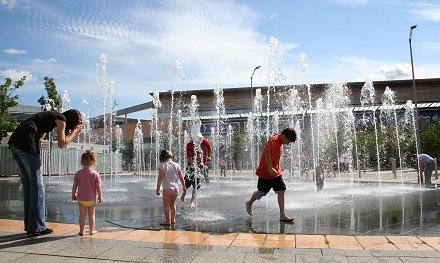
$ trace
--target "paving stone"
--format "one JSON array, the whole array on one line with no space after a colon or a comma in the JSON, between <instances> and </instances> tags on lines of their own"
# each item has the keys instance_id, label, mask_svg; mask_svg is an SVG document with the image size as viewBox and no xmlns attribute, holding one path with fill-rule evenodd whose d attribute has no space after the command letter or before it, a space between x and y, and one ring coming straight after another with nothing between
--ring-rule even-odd
<instances>
[{"instance_id":1,"label":"paving stone","mask_svg":"<svg viewBox=\"0 0 440 263\"><path fill-rule=\"evenodd\" d=\"M232 252L226 251L228 252L212 251L202 251L196 255L192 262L197 263L203 263L207 262L214 263L231 263L242 262L245 258L246 254L244 253L236 252Z\"/></svg>"},{"instance_id":2,"label":"paving stone","mask_svg":"<svg viewBox=\"0 0 440 263\"><path fill-rule=\"evenodd\" d=\"M0 263L7 263L11 262L16 259L27 256L23 253L19 253L4 251L0 251Z\"/></svg>"},{"instance_id":3,"label":"paving stone","mask_svg":"<svg viewBox=\"0 0 440 263\"><path fill-rule=\"evenodd\" d=\"M322 249L322 255L342 255L346 256L365 257L372 256L371 252L367 250L361 250L343 249Z\"/></svg>"},{"instance_id":4,"label":"paving stone","mask_svg":"<svg viewBox=\"0 0 440 263\"><path fill-rule=\"evenodd\" d=\"M420 251L424 256L429 257L435 257L440 258L440 251Z\"/></svg>"},{"instance_id":5,"label":"paving stone","mask_svg":"<svg viewBox=\"0 0 440 263\"><path fill-rule=\"evenodd\" d=\"M402 261L397 257L354 257L348 256L347 259L349 263L402 263Z\"/></svg>"},{"instance_id":6,"label":"paving stone","mask_svg":"<svg viewBox=\"0 0 440 263\"><path fill-rule=\"evenodd\" d=\"M244 263L257 263L255 262L262 263L268 263L279 262L283 263L284 262L288 263L295 262L295 256L291 254L285 253L271 254L273 253L245 253L246 257L245 258Z\"/></svg>"},{"instance_id":7,"label":"paving stone","mask_svg":"<svg viewBox=\"0 0 440 263\"><path fill-rule=\"evenodd\" d=\"M69 249L71 245L67 243L55 240L49 240L45 241L39 242L28 246L21 251L28 253L41 254L49 254L49 255L57 251L65 249Z\"/></svg>"},{"instance_id":8,"label":"paving stone","mask_svg":"<svg viewBox=\"0 0 440 263\"><path fill-rule=\"evenodd\" d=\"M373 256L378 257L398 256L417 257L424 257L423 253L419 251L413 251L391 250L370 250Z\"/></svg>"},{"instance_id":9,"label":"paving stone","mask_svg":"<svg viewBox=\"0 0 440 263\"><path fill-rule=\"evenodd\" d=\"M99 255L108 250L114 246L109 242L104 241L96 242L99 240L91 239L82 239L77 243L70 246L66 249L61 249L52 253L53 255L69 257L70 256L74 257L95 258Z\"/></svg>"},{"instance_id":10,"label":"paving stone","mask_svg":"<svg viewBox=\"0 0 440 263\"><path fill-rule=\"evenodd\" d=\"M42 263L40 262L48 263L52 263L65 262L69 259L65 258L56 256L46 255L26 254L28 255L21 257L13 261L13 263Z\"/></svg>"},{"instance_id":11,"label":"paving stone","mask_svg":"<svg viewBox=\"0 0 440 263\"><path fill-rule=\"evenodd\" d=\"M253 253L273 253L274 249L272 248L266 248L258 247L260 248L252 247L230 247L226 250L232 252Z\"/></svg>"},{"instance_id":12,"label":"paving stone","mask_svg":"<svg viewBox=\"0 0 440 263\"><path fill-rule=\"evenodd\" d=\"M127 261L140 261L148 255L154 252L155 249L145 247L143 243L139 242L117 242L119 243L114 245L111 249L105 251L97 256L97 258L102 259L116 260Z\"/></svg>"},{"instance_id":13,"label":"paving stone","mask_svg":"<svg viewBox=\"0 0 440 263\"><path fill-rule=\"evenodd\" d=\"M193 250L183 250L161 249L156 249L154 252L148 255L143 259L142 258L142 262L156 263L180 262L178 263L190 262L194 259L199 252L197 252Z\"/></svg>"},{"instance_id":14,"label":"paving stone","mask_svg":"<svg viewBox=\"0 0 440 263\"><path fill-rule=\"evenodd\" d=\"M322 256L324 255L296 255L296 263L318 263L316 262L323 263L327 262L338 263L348 263L348 259L344 256L336 255Z\"/></svg>"},{"instance_id":15,"label":"paving stone","mask_svg":"<svg viewBox=\"0 0 440 263\"><path fill-rule=\"evenodd\" d=\"M303 254L318 255L322 255L322 250L320 249L312 249L294 248L283 248L281 249L276 249L274 250L274 254L281 253L286 253L295 255L298 254Z\"/></svg>"},{"instance_id":16,"label":"paving stone","mask_svg":"<svg viewBox=\"0 0 440 263\"><path fill-rule=\"evenodd\" d=\"M192 249L198 251L227 251L229 247L227 246L216 246L198 245L188 245L188 249Z\"/></svg>"},{"instance_id":17,"label":"paving stone","mask_svg":"<svg viewBox=\"0 0 440 263\"><path fill-rule=\"evenodd\" d=\"M398 257L403 261L401 262L408 263L438 263L440 262L440 258L428 258L410 257Z\"/></svg>"}]
</instances>

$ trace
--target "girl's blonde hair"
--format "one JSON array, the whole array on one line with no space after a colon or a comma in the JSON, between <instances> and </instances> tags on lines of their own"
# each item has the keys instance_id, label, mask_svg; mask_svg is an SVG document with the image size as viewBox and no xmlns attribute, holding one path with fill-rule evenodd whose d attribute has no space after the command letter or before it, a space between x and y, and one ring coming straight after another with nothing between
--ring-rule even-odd
<instances>
[{"instance_id":1,"label":"girl's blonde hair","mask_svg":"<svg viewBox=\"0 0 440 263\"><path fill-rule=\"evenodd\" d=\"M82 154L81 159L81 164L84 165L88 165L92 163L96 163L96 158L95 153L91 150L86 150L86 152Z\"/></svg>"},{"instance_id":2,"label":"girl's blonde hair","mask_svg":"<svg viewBox=\"0 0 440 263\"><path fill-rule=\"evenodd\" d=\"M161 162L164 162L168 160L168 159L172 159L173 157L172 153L171 152L171 151L166 150L162 150L160 154L160 157L159 158Z\"/></svg>"}]
</instances>

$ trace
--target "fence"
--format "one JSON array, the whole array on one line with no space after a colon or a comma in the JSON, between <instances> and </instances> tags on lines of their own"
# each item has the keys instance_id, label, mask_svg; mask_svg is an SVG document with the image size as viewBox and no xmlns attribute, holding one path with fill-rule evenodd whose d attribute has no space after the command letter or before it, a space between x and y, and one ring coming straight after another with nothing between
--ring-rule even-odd
<instances>
[{"instance_id":1,"label":"fence","mask_svg":"<svg viewBox=\"0 0 440 263\"><path fill-rule=\"evenodd\" d=\"M82 168L80 160L83 152L84 152L83 145L78 144L74 144L69 148L65 149L53 148L49 148L47 143L41 151L41 160L42 166L41 168L43 175L58 175L73 174ZM103 147L98 145L94 145L87 148L93 148L97 158L97 163L94 169L101 173L120 173L122 170L122 154L117 152L110 152ZM19 167L13 159L7 146L0 146L0 175L5 176L18 175L19 171Z\"/></svg>"}]
</instances>

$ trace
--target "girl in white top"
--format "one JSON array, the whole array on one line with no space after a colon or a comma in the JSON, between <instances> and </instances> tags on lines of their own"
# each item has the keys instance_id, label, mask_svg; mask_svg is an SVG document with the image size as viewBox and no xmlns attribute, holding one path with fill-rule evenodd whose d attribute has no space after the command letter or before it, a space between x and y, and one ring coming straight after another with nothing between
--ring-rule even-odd
<instances>
[{"instance_id":1,"label":"girl in white top","mask_svg":"<svg viewBox=\"0 0 440 263\"><path fill-rule=\"evenodd\" d=\"M160 160L161 162L158 167L159 171L159 175L157 181L156 195L160 195L160 187L162 184L163 192L163 210L164 208L165 221L160 223L160 225L173 225L177 222L175 221L176 211L176 200L179 192L178 183L178 179L181 182L184 194L186 192L186 188L184 178L181 169L180 165L172 160L173 156L171 152L166 150L162 150L160 156Z\"/></svg>"}]
</instances>

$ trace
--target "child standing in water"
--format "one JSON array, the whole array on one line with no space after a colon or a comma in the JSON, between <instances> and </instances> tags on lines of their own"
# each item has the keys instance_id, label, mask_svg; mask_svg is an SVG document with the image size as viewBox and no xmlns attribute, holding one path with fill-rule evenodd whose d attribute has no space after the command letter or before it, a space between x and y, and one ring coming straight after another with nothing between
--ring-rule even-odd
<instances>
[{"instance_id":1,"label":"child standing in water","mask_svg":"<svg viewBox=\"0 0 440 263\"><path fill-rule=\"evenodd\" d=\"M296 141L296 132L290 128L285 128L281 134L276 134L272 136L265 146L261 158L260 163L256 171L256 175L258 176L257 189L246 202L246 210L249 215L253 215L252 206L255 201L260 199L264 196L272 189L277 193L279 209L280 214L279 219L282 222L293 222L294 218L287 216L284 209L284 193L287 189L282 177L282 172L280 164L280 160L283 148L283 145L287 145Z\"/></svg>"},{"instance_id":2,"label":"child standing in water","mask_svg":"<svg viewBox=\"0 0 440 263\"><path fill-rule=\"evenodd\" d=\"M80 213L79 222L80 230L79 235L82 236L84 235L85 222L86 215L88 214L89 222L89 232L91 236L97 233L95 229L95 212L96 202L101 203L102 199L101 181L99 173L91 168L96 164L96 158L94 152L88 149L81 157L81 163L84 168L76 173L74 179L74 183L72 189L72 200L78 200L78 204ZM96 193L98 193L98 198L96 198Z\"/></svg>"},{"instance_id":3,"label":"child standing in water","mask_svg":"<svg viewBox=\"0 0 440 263\"><path fill-rule=\"evenodd\" d=\"M163 199L163 208L165 217L165 221L160 223L160 225L173 225L177 222L175 220L176 212L176 201L179 191L178 184L178 180L180 180L183 189L183 193L186 194L186 190L185 181L183 177L180 165L172 160L173 156L171 152L166 150L162 150L159 158L161 163L159 165L159 175L157 179L156 195L160 195L160 187L162 184L163 192L162 191Z\"/></svg>"}]
</instances>

